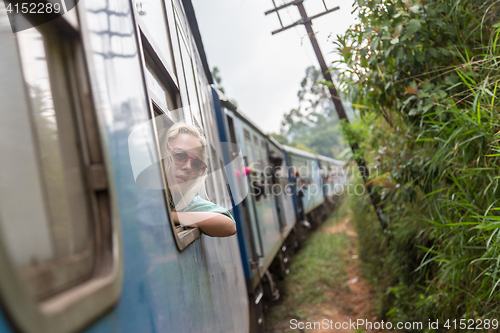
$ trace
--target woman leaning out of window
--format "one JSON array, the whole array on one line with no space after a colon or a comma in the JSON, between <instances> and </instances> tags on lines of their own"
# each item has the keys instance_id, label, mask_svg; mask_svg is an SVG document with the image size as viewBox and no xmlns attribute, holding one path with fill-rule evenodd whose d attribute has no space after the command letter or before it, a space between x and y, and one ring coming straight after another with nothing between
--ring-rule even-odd
<instances>
[{"instance_id":1,"label":"woman leaning out of window","mask_svg":"<svg viewBox=\"0 0 500 333\"><path fill-rule=\"evenodd\" d=\"M162 150L170 193L169 198L174 223L192 227L197 227L205 234L216 237L226 237L236 234L235 221L229 212L222 207L209 201L202 199L198 194L200 189L204 188L204 183L207 176L207 145L205 139L198 129L194 126L183 123L177 123L170 127L161 137Z\"/></svg>"}]
</instances>

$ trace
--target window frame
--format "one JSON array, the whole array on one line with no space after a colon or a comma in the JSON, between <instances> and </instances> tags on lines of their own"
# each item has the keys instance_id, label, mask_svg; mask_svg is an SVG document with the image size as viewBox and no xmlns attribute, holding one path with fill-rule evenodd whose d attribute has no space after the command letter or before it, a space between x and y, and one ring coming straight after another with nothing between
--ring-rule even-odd
<instances>
[{"instance_id":1,"label":"window frame","mask_svg":"<svg viewBox=\"0 0 500 333\"><path fill-rule=\"evenodd\" d=\"M151 92L146 80L146 73L148 70L148 66L154 67L156 73L161 79L168 91L172 96L176 104L177 110L185 108L182 104L182 98L181 87L187 89L187 85L186 78L179 76L184 73L183 65L176 52L179 47L177 38L171 38L176 32L176 24L170 21L171 15L167 6L162 2L166 15L166 19L168 36L171 40L173 56L173 64L179 75L174 77L167 67L163 64L162 57L158 54L143 30L142 21L137 19L139 15L135 5L133 9L135 20L135 25L139 41L139 50L144 80L145 91L150 111L150 117L152 121L152 127L154 139L156 147L156 154L161 158L160 145L156 121L156 118L159 114L173 124L179 121L192 121L191 117L186 115L184 110L182 119L174 119L169 113L168 106L163 106L155 100L155 96ZM185 249L197 239L201 237L201 231L197 228L175 225L171 210L169 203L169 193L165 167L163 163L159 163L162 182L163 187L162 191L171 231L178 251L181 252Z\"/></svg>"},{"instance_id":2,"label":"window frame","mask_svg":"<svg viewBox=\"0 0 500 333\"><path fill-rule=\"evenodd\" d=\"M163 54L160 49L150 30L147 26L142 16L137 10L137 5L136 0L132 0L132 4L136 25L140 27L140 33L144 35L145 39L141 37L142 40L146 40L151 49L157 57L158 61L155 60L155 64L164 72L166 72L168 77L170 78L174 85L179 86L178 79L176 74L175 61L173 49L173 44L174 42L171 37L171 31L172 27L169 25L170 15L168 7L165 5L164 1L160 1L162 8L162 14L164 17L166 35L169 40L168 47L170 54ZM170 58L172 66L169 65L168 58Z\"/></svg>"},{"instance_id":3,"label":"window frame","mask_svg":"<svg viewBox=\"0 0 500 333\"><path fill-rule=\"evenodd\" d=\"M53 34L58 42L62 39L71 43L71 58L57 65L63 72L64 81L70 84L68 91L73 114L77 126L76 133L78 139L83 140L80 155L88 168L86 172L86 184L93 197L91 205L93 209L92 230L94 234L94 266L90 277L44 299L36 300L29 292L25 282L21 279L17 268L12 264L5 241L0 236L0 288L1 300L12 322L18 329L28 332L63 332L79 330L100 316L119 301L123 279L123 261L121 232L117 200L111 166L108 162L110 158L104 142L105 136L97 115L91 88L97 77L89 65L92 54L83 45L88 45L88 41L82 31L87 31L84 19L79 21L77 16L85 16L74 8L72 14L53 20L39 28L43 30L50 26L53 31L44 33ZM4 56L13 67L23 87L22 91L17 90L20 86L16 84L10 87L13 96L22 96L25 101L22 106L28 113L31 108L29 94L26 87L20 55L19 45L17 39L6 49ZM53 90L53 79L60 83L61 79L52 77L53 73L48 66ZM5 8L1 8L0 19L7 19ZM53 94L54 101L59 98L60 94ZM79 75L72 75L76 71ZM62 37L54 32L61 33Z\"/></svg>"},{"instance_id":4,"label":"window frame","mask_svg":"<svg viewBox=\"0 0 500 333\"><path fill-rule=\"evenodd\" d=\"M165 16L167 35L170 41L172 55L162 55L158 53L144 23L137 10L136 6L133 6L136 30L139 37L139 48L144 74L148 71L148 66L156 69L155 73L160 76L168 91L172 94L178 108L182 108L184 116L182 120L189 124L194 124L200 128L207 140L206 150L209 157L209 170L216 171L208 175L203 189L207 192L206 188L211 186L213 191L207 199L222 206L230 205L229 189L220 182L225 179L225 175L216 175L223 171L217 170L223 160L217 131L211 128L210 124L215 124L215 117L211 114L213 106L209 85L200 69L201 60L196 45L193 40L192 33L186 18L183 6L179 3L174 1L161 1ZM201 236L201 231L197 228L176 226L173 220L169 203L169 192L165 166L160 162L166 209L177 248L182 251ZM158 156L161 156L159 137L155 119L157 115L166 116L173 124L181 120L168 116L169 111L158 100L145 81L146 94L150 109L150 116L153 121L153 131ZM163 62L164 57L172 57L174 75Z\"/></svg>"}]
</instances>

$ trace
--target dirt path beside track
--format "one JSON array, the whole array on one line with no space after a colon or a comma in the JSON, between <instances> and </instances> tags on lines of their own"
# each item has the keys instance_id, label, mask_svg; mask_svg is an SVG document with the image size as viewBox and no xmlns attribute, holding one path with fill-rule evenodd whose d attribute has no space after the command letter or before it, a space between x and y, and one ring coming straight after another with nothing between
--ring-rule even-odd
<instances>
[{"instance_id":1,"label":"dirt path beside track","mask_svg":"<svg viewBox=\"0 0 500 333\"><path fill-rule=\"evenodd\" d=\"M345 203L339 212L334 213L319 229L313 232L331 236L324 241L330 241L338 237L342 238L343 246L339 247L337 256L331 259L339 261L337 271L341 271L335 282L322 290L323 294L320 301L301 302L301 298L297 301L295 293L302 288L301 281L293 277L280 283L280 288L284 290L282 299L268 309L266 315L266 332L271 333L298 332L318 333L331 332L391 332L387 330L367 329L361 326L357 329L352 325L348 325L359 320L369 321L373 323L381 321L376 316L376 296L368 282L362 275L357 252L357 235L350 221L350 212ZM302 251L309 251L308 247L323 246L314 240L306 243ZM311 327L315 322L319 322L315 328L307 328L307 322ZM292 265L290 275L297 274L292 271L296 268ZM303 323L304 329L299 329L299 323ZM304 267L303 263L299 263L300 268ZM318 285L322 283L318 280Z\"/></svg>"}]
</instances>

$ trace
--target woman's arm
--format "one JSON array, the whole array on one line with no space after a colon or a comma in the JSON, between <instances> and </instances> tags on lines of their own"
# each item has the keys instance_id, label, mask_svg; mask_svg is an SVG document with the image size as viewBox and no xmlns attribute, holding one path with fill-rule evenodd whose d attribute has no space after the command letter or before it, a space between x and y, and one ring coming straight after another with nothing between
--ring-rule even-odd
<instances>
[{"instance_id":1,"label":"woman's arm","mask_svg":"<svg viewBox=\"0 0 500 333\"><path fill-rule=\"evenodd\" d=\"M234 235L236 232L236 227L234 223L230 218L223 214L210 212L172 212L172 216L175 222L186 226L197 227L201 229L206 234L216 237L226 237Z\"/></svg>"}]
</instances>

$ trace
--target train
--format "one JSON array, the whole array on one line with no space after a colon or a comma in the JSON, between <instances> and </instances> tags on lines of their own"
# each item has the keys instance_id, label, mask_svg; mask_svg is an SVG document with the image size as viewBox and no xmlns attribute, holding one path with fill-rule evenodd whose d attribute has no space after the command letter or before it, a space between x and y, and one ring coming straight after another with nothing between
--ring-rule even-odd
<instances>
[{"instance_id":1,"label":"train","mask_svg":"<svg viewBox=\"0 0 500 333\"><path fill-rule=\"evenodd\" d=\"M292 254L314 227L333 209L347 179L345 162L284 146L262 131L214 85L191 0L142 1L138 0L69 0L72 9L42 24L32 15L6 9L10 1L0 3L0 136L0 332L264 332L264 303L280 298L276 282L288 274ZM206 139L206 179L198 195L230 212L236 224L236 235L224 238L207 236L198 228L175 223L161 136L175 123L184 123L197 127ZM27 29L16 29L16 25L31 26ZM45 5L58 1L42 0Z\"/></svg>"}]
</instances>

